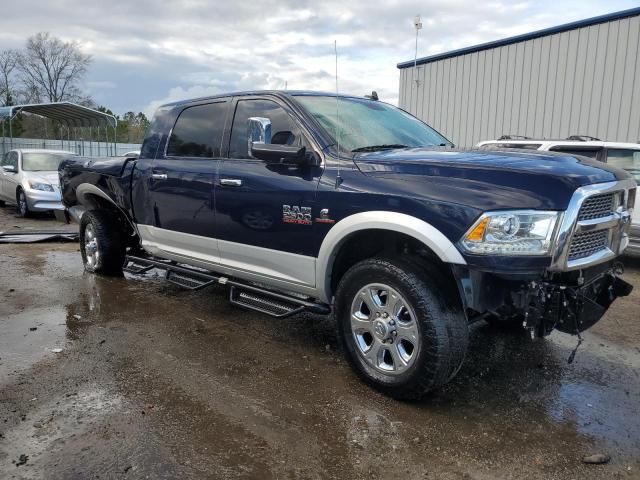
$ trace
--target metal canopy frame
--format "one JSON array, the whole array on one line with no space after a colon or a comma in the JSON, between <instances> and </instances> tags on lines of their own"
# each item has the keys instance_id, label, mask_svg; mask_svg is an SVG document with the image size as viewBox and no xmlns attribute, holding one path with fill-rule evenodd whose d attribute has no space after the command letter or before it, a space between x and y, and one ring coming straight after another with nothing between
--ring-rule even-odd
<instances>
[{"instance_id":1,"label":"metal canopy frame","mask_svg":"<svg viewBox=\"0 0 640 480\"><path fill-rule=\"evenodd\" d=\"M0 107L0 123L2 123L2 136L6 138L5 131L5 124L8 120L10 144L10 149L13 149L13 134L12 123L14 118L21 113L29 113L54 120L67 127L67 140L70 141L70 132L71 128L97 128L99 134L100 128L104 127L106 136L106 144L112 143L114 156L116 154L117 130L117 119L112 115L69 102L51 102L53 103L29 104ZM113 131L113 141L111 142L109 138L109 128ZM64 142L64 137L60 139Z\"/></svg>"}]
</instances>

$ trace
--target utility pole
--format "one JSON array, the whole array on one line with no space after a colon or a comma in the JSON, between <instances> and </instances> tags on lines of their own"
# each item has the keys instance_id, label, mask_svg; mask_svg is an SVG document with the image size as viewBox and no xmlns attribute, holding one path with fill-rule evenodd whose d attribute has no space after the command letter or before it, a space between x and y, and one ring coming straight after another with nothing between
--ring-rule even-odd
<instances>
[{"instance_id":1,"label":"utility pole","mask_svg":"<svg viewBox=\"0 0 640 480\"><path fill-rule=\"evenodd\" d=\"M419 31L422 27L421 17L419 14L414 17L414 26L416 31L415 44L414 65L413 76L413 80L416 85L416 89L419 85L419 79L416 78L417 62L418 41Z\"/></svg>"}]
</instances>

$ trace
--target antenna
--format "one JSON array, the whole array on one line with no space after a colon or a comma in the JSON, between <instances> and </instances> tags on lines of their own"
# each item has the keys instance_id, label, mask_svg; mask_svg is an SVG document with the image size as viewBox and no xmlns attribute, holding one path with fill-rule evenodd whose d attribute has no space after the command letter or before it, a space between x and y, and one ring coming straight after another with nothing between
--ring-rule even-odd
<instances>
[{"instance_id":1,"label":"antenna","mask_svg":"<svg viewBox=\"0 0 640 480\"><path fill-rule=\"evenodd\" d=\"M337 44L337 40L334 40L335 64L335 76L336 98L336 144L338 159L337 174L335 186L336 190L342 182L342 179L340 173L340 152L339 147L340 143L339 139L340 135L339 116L338 78L338 61Z\"/></svg>"},{"instance_id":2,"label":"antenna","mask_svg":"<svg viewBox=\"0 0 640 480\"><path fill-rule=\"evenodd\" d=\"M418 88L419 85L419 79L416 79L417 62L418 40L419 31L422 27L421 17L419 14L414 17L414 26L416 30L415 48L414 61L413 80Z\"/></svg>"}]
</instances>

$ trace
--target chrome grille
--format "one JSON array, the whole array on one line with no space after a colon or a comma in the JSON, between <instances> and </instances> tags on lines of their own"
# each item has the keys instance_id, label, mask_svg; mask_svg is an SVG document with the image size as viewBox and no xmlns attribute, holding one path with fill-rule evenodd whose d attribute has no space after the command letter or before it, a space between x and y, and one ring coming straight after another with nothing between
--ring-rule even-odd
<instances>
[{"instance_id":1,"label":"chrome grille","mask_svg":"<svg viewBox=\"0 0 640 480\"><path fill-rule=\"evenodd\" d=\"M605 194L596 195L586 198L580 210L578 216L578 221L591 220L608 216L614 213L615 208L614 204L616 193L609 193Z\"/></svg>"},{"instance_id":2,"label":"chrome grille","mask_svg":"<svg viewBox=\"0 0 640 480\"><path fill-rule=\"evenodd\" d=\"M588 257L604 249L608 248L609 238L609 230L601 230L599 231L591 232L574 235L569 252L568 260L575 260Z\"/></svg>"}]
</instances>

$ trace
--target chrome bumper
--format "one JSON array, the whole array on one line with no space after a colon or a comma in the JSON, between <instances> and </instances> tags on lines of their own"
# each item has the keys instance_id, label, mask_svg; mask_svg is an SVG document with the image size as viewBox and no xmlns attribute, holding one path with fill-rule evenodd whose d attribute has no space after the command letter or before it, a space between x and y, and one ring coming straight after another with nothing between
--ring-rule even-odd
<instances>
[{"instance_id":1,"label":"chrome bumper","mask_svg":"<svg viewBox=\"0 0 640 480\"><path fill-rule=\"evenodd\" d=\"M624 253L626 255L636 257L640 257L640 224L632 224L629 234L629 243Z\"/></svg>"}]
</instances>

